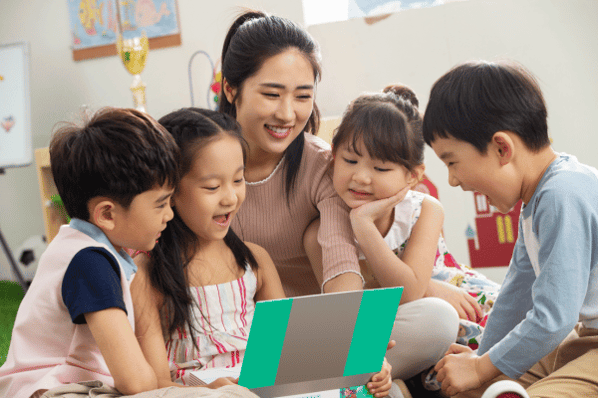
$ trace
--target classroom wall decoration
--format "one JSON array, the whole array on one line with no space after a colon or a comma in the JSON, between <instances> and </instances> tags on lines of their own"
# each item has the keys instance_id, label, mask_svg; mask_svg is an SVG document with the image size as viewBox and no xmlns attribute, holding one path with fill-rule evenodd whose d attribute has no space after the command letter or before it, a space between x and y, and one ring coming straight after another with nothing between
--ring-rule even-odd
<instances>
[{"instance_id":1,"label":"classroom wall decoration","mask_svg":"<svg viewBox=\"0 0 598 398\"><path fill-rule=\"evenodd\" d=\"M438 194L438 190L434 183L424 174L421 180L413 188L414 192L415 191L421 192L432 196L437 199L439 199Z\"/></svg>"},{"instance_id":2,"label":"classroom wall decoration","mask_svg":"<svg viewBox=\"0 0 598 398\"><path fill-rule=\"evenodd\" d=\"M469 225L466 232L470 257L470 263L471 267L487 267L508 266L513 252L518 233L518 226L519 216L522 205L520 200L511 211L506 214L501 213L489 203L487 197L477 192L474 192L474 199L476 214L475 218L476 230Z\"/></svg>"},{"instance_id":3,"label":"classroom wall decoration","mask_svg":"<svg viewBox=\"0 0 598 398\"><path fill-rule=\"evenodd\" d=\"M67 0L74 61L107 56L117 55L116 44L118 34L121 33L124 39L139 37L144 33L149 39L150 49L181 45L181 40L176 0Z\"/></svg>"},{"instance_id":4,"label":"classroom wall decoration","mask_svg":"<svg viewBox=\"0 0 598 398\"><path fill-rule=\"evenodd\" d=\"M30 111L29 76L29 46L25 42L4 45L0 45L0 169L11 167L17 167L29 165L32 161L33 155L31 143Z\"/></svg>"}]
</instances>

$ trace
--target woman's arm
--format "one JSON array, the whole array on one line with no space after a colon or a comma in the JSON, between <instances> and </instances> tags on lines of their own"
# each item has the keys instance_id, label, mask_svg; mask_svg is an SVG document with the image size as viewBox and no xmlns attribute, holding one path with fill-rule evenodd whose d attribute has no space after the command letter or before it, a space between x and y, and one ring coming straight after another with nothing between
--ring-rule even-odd
<instances>
[{"instance_id":1,"label":"woman's arm","mask_svg":"<svg viewBox=\"0 0 598 398\"><path fill-rule=\"evenodd\" d=\"M258 264L257 275L257 286L255 298L255 301L270 300L272 299L285 298L284 292L278 273L270 256L264 248L252 243L244 242L253 254Z\"/></svg>"},{"instance_id":2,"label":"woman's arm","mask_svg":"<svg viewBox=\"0 0 598 398\"><path fill-rule=\"evenodd\" d=\"M148 256L144 254L140 254L134 258L138 268L138 270L131 285L131 291L135 314L135 334L145 358L152 368L157 378L157 383L159 388L171 386L181 386L171 381L171 379L164 338L162 332L161 320L159 310L162 305L162 298L158 292L151 286L147 272L147 267L149 260Z\"/></svg>"},{"instance_id":3,"label":"woman's arm","mask_svg":"<svg viewBox=\"0 0 598 398\"><path fill-rule=\"evenodd\" d=\"M324 293L328 293L348 291L363 290L363 280L359 273L352 272L346 272L326 281L323 287Z\"/></svg>"},{"instance_id":4,"label":"woman's arm","mask_svg":"<svg viewBox=\"0 0 598 398\"><path fill-rule=\"evenodd\" d=\"M322 248L317 239L320 226L320 218L317 218L309 224L304 233L303 240L303 245L319 285L323 287L323 292L326 293L348 291L363 290L363 278L358 274L351 271L341 273L334 277L329 279L324 284L323 273L323 259Z\"/></svg>"},{"instance_id":5,"label":"woman's arm","mask_svg":"<svg viewBox=\"0 0 598 398\"><path fill-rule=\"evenodd\" d=\"M322 270L315 273L323 293L357 290L363 290L364 281L360 271L358 252L349 217L349 208L335 191L332 176L333 169L331 165L332 157L329 147L326 143L326 148L320 145L320 149L312 159L308 169L307 174L311 191L310 196L319 213L319 226L315 235L315 244L307 245L304 238L304 246L306 250L311 246L321 248L316 253L321 259L317 259L318 263L312 263L312 268ZM306 144L306 153L310 153L307 149L312 146ZM314 260L308 251L309 261ZM309 141L307 134L305 143Z\"/></svg>"},{"instance_id":6,"label":"woman's arm","mask_svg":"<svg viewBox=\"0 0 598 398\"><path fill-rule=\"evenodd\" d=\"M352 226L358 242L377 280L382 287L397 286L404 286L402 302L409 302L423 297L430 282L438 242L444 218L442 207L439 203L425 199L422 204L421 214L413 229L406 248L401 259L397 257L387 245L382 235L373 222L377 215L383 213L394 206L404 198L406 192L401 191L395 196L369 203L352 210L351 215Z\"/></svg>"},{"instance_id":7,"label":"woman's arm","mask_svg":"<svg viewBox=\"0 0 598 398\"><path fill-rule=\"evenodd\" d=\"M358 290L362 290L364 281L359 268L358 253L349 217L349 209L335 191L332 196L318 203L318 209L320 213L320 225L317 235L317 242L321 248L321 265L312 263L312 267L321 267L323 284L322 289L324 293ZM309 261L313 261L312 256Z\"/></svg>"}]
</instances>

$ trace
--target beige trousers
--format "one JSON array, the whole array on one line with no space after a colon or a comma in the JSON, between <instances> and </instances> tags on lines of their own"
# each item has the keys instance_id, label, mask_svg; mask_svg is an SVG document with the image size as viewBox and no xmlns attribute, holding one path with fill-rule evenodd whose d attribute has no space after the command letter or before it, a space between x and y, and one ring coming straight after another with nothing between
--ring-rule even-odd
<instances>
[{"instance_id":1,"label":"beige trousers","mask_svg":"<svg viewBox=\"0 0 598 398\"><path fill-rule=\"evenodd\" d=\"M598 397L598 329L583 328L579 323L575 328L556 349L538 362L516 381L524 387L531 398ZM480 397L488 386L497 381L510 378L503 375L485 384L481 388L456 395L460 398L469 398Z\"/></svg>"}]
</instances>

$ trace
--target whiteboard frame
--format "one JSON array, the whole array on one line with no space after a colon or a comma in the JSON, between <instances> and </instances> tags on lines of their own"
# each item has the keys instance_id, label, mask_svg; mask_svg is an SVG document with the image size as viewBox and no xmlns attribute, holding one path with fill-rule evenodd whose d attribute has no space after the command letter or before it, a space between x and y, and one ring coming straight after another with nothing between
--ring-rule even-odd
<instances>
[{"instance_id":1,"label":"whiteboard frame","mask_svg":"<svg viewBox=\"0 0 598 398\"><path fill-rule=\"evenodd\" d=\"M22 82L24 90L23 101L22 107L24 114L22 122L23 126L23 132L21 141L23 152L18 154L14 157L9 159L4 160L0 149L0 169L28 166L32 164L33 158L31 122L30 78L30 50L28 42L17 42L8 44L0 44L0 60L5 50L10 50L19 49L22 57L23 69ZM5 134L4 130L0 129L0 134Z\"/></svg>"}]
</instances>

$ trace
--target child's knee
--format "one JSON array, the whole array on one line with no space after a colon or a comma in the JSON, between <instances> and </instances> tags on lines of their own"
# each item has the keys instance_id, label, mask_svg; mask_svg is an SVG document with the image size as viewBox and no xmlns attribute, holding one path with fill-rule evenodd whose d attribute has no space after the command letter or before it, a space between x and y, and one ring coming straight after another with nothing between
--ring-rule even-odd
<instances>
[{"instance_id":1,"label":"child's knee","mask_svg":"<svg viewBox=\"0 0 598 398\"><path fill-rule=\"evenodd\" d=\"M417 327L428 342L437 346L445 346L447 350L451 344L455 342L458 334L459 324L459 317L457 311L447 302L441 299L433 297L425 298L406 304L414 306L410 310L417 313Z\"/></svg>"}]
</instances>

